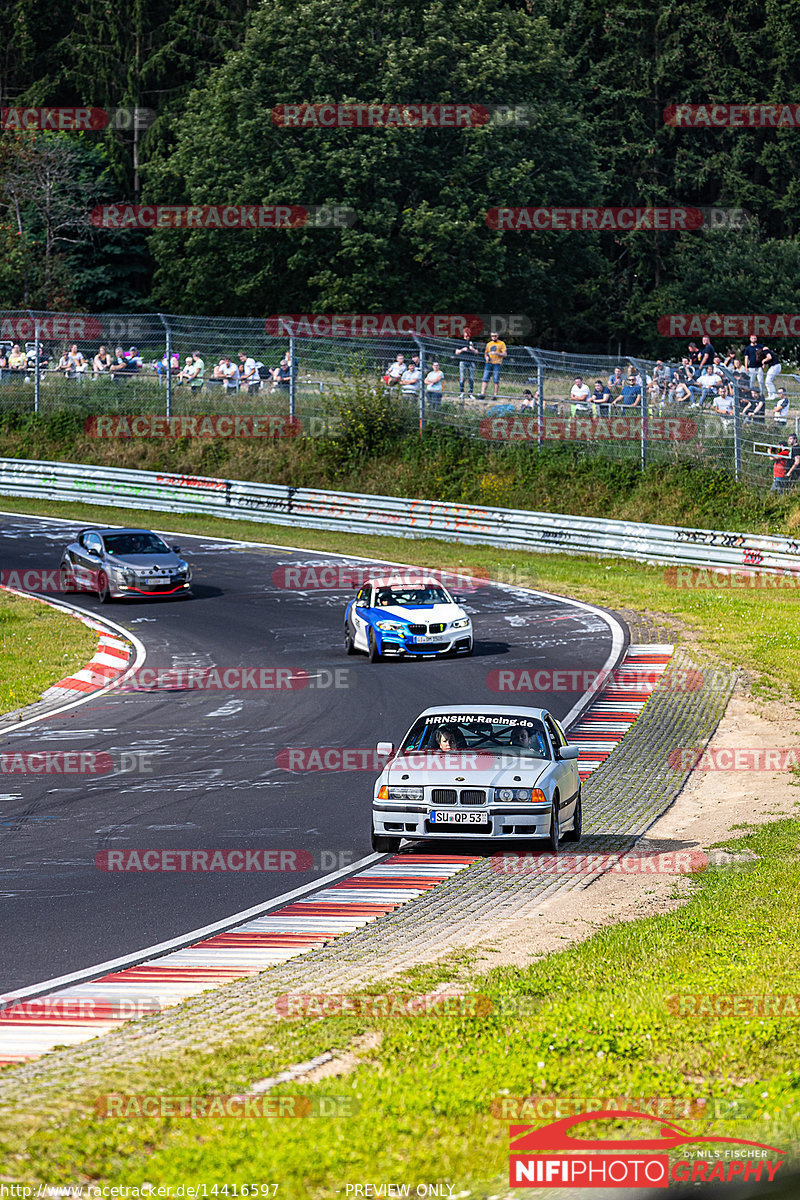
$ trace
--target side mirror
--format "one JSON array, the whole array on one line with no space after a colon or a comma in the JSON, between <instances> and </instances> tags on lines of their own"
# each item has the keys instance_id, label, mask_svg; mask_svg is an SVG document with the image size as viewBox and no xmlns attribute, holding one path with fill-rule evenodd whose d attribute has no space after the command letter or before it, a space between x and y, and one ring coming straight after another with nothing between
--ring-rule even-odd
<instances>
[{"instance_id":1,"label":"side mirror","mask_svg":"<svg viewBox=\"0 0 800 1200\"><path fill-rule=\"evenodd\" d=\"M563 761L576 760L579 758L580 748L577 746L570 745L559 748L558 752L558 758Z\"/></svg>"},{"instance_id":2,"label":"side mirror","mask_svg":"<svg viewBox=\"0 0 800 1200\"><path fill-rule=\"evenodd\" d=\"M387 742L379 742L376 747L378 755L388 757L394 756L395 748L394 743Z\"/></svg>"},{"instance_id":3,"label":"side mirror","mask_svg":"<svg viewBox=\"0 0 800 1200\"><path fill-rule=\"evenodd\" d=\"M87 554L92 557L97 558L101 558L100 552L94 547L85 547Z\"/></svg>"},{"instance_id":4,"label":"side mirror","mask_svg":"<svg viewBox=\"0 0 800 1200\"><path fill-rule=\"evenodd\" d=\"M178 545L173 545L171 548L174 553L179 554L181 553L181 547Z\"/></svg>"}]
</instances>

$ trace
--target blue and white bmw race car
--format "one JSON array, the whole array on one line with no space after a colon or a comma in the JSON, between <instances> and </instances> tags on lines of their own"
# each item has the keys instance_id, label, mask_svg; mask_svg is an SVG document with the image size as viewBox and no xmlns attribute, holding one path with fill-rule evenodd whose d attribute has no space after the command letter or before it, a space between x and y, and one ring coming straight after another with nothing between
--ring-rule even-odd
<instances>
[{"instance_id":1,"label":"blue and white bmw race car","mask_svg":"<svg viewBox=\"0 0 800 1200\"><path fill-rule=\"evenodd\" d=\"M345 615L345 648L347 653L366 652L373 663L384 657L429 656L462 653L468 655L473 652L473 633L471 619L443 585L434 579L422 578L409 583L400 576L387 576L368 580L360 588L355 598L348 604Z\"/></svg>"},{"instance_id":2,"label":"blue and white bmw race car","mask_svg":"<svg viewBox=\"0 0 800 1200\"><path fill-rule=\"evenodd\" d=\"M582 831L581 783L578 767L579 747L569 745L562 726L546 709L492 705L487 708L478 706L434 707L424 710L397 747L390 743L378 743L378 753L389 759L374 786L371 847L378 852L397 852L403 839L492 840L545 839L554 853L562 840L579 841Z\"/></svg>"}]
</instances>

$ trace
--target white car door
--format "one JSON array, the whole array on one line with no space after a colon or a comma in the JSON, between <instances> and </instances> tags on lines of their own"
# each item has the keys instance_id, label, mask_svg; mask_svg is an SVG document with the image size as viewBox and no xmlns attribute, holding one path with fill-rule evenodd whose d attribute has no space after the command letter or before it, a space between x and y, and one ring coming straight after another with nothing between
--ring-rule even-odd
<instances>
[{"instance_id":1,"label":"white car door","mask_svg":"<svg viewBox=\"0 0 800 1200\"><path fill-rule=\"evenodd\" d=\"M579 786L578 763L574 760L558 760L555 765L560 799L560 823L564 823L572 818L575 808ZM548 715L546 719L547 728L553 745L557 750L568 744L566 736L561 727L555 719Z\"/></svg>"}]
</instances>

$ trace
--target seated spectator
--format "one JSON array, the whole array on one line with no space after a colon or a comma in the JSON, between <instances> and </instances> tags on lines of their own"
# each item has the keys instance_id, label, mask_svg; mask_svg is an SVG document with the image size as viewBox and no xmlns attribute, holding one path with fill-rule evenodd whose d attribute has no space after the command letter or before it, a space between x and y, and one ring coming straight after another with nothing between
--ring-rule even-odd
<instances>
[{"instance_id":1,"label":"seated spectator","mask_svg":"<svg viewBox=\"0 0 800 1200\"><path fill-rule=\"evenodd\" d=\"M12 348L11 352L8 359L9 369L13 371L23 371L27 369L27 359L20 346L15 343Z\"/></svg>"},{"instance_id":2,"label":"seated spectator","mask_svg":"<svg viewBox=\"0 0 800 1200\"><path fill-rule=\"evenodd\" d=\"M225 382L225 388L226 392L238 392L240 383L240 371L238 366L234 364L229 356L225 356L221 370L221 376Z\"/></svg>"},{"instance_id":3,"label":"seated spectator","mask_svg":"<svg viewBox=\"0 0 800 1200\"><path fill-rule=\"evenodd\" d=\"M278 367L271 372L273 381L272 393L280 387L289 387L291 380L291 363L289 354L287 352L282 359Z\"/></svg>"},{"instance_id":4,"label":"seated spectator","mask_svg":"<svg viewBox=\"0 0 800 1200\"><path fill-rule=\"evenodd\" d=\"M180 360L178 352L173 352L169 359L166 350L161 360L153 363L153 367L159 379L166 376L168 368L173 373L180 371Z\"/></svg>"},{"instance_id":5,"label":"seated spectator","mask_svg":"<svg viewBox=\"0 0 800 1200\"><path fill-rule=\"evenodd\" d=\"M398 353L395 362L388 367L383 380L391 387L399 385L406 369L404 357L403 353Z\"/></svg>"},{"instance_id":6,"label":"seated spectator","mask_svg":"<svg viewBox=\"0 0 800 1200\"><path fill-rule=\"evenodd\" d=\"M0 371L9 370L9 361L7 353L4 349L0 349Z\"/></svg>"},{"instance_id":7,"label":"seated spectator","mask_svg":"<svg viewBox=\"0 0 800 1200\"><path fill-rule=\"evenodd\" d=\"M186 356L184 366L179 372L176 381L177 384L182 384L185 382L190 382L195 378L197 371L194 362L193 356L190 354Z\"/></svg>"},{"instance_id":8,"label":"seated spectator","mask_svg":"<svg viewBox=\"0 0 800 1200\"><path fill-rule=\"evenodd\" d=\"M93 366L94 378L97 378L100 374L109 373L112 364L112 360L106 349L105 345L101 345L93 360Z\"/></svg>"},{"instance_id":9,"label":"seated spectator","mask_svg":"<svg viewBox=\"0 0 800 1200\"><path fill-rule=\"evenodd\" d=\"M706 400L709 396L715 398L719 393L719 389L722 384L722 376L711 364L697 379L696 382L700 390L698 405L702 408Z\"/></svg>"},{"instance_id":10,"label":"seated spectator","mask_svg":"<svg viewBox=\"0 0 800 1200\"><path fill-rule=\"evenodd\" d=\"M254 394L260 390L260 375L254 358L245 354L245 352L240 350L238 356L240 363L240 386L248 388L248 394Z\"/></svg>"},{"instance_id":11,"label":"seated spectator","mask_svg":"<svg viewBox=\"0 0 800 1200\"><path fill-rule=\"evenodd\" d=\"M777 388L777 399L775 407L773 411L773 421L777 424L785 425L788 416L789 406L789 399L783 387Z\"/></svg>"},{"instance_id":12,"label":"seated spectator","mask_svg":"<svg viewBox=\"0 0 800 1200\"><path fill-rule=\"evenodd\" d=\"M69 365L68 372L78 378L82 378L88 368L88 364L76 344L73 343L67 356Z\"/></svg>"},{"instance_id":13,"label":"seated spectator","mask_svg":"<svg viewBox=\"0 0 800 1200\"><path fill-rule=\"evenodd\" d=\"M606 417L609 413L609 406L613 402L613 398L610 385L602 382L599 378L595 383L594 388L589 397L589 403L595 406L595 410L600 417Z\"/></svg>"},{"instance_id":14,"label":"seated spectator","mask_svg":"<svg viewBox=\"0 0 800 1200\"><path fill-rule=\"evenodd\" d=\"M680 379L678 379L671 391L670 399L673 403L680 404L687 404L691 402L692 398L692 393L687 383Z\"/></svg>"},{"instance_id":15,"label":"seated spectator","mask_svg":"<svg viewBox=\"0 0 800 1200\"><path fill-rule=\"evenodd\" d=\"M520 407L520 412L536 412L538 408L539 389L537 387L536 395L529 389L523 389L522 401Z\"/></svg>"},{"instance_id":16,"label":"seated spectator","mask_svg":"<svg viewBox=\"0 0 800 1200\"><path fill-rule=\"evenodd\" d=\"M114 359L109 369L111 375L116 375L127 372L128 364L121 346L115 348L115 354ZM57 369L62 370L61 361Z\"/></svg>"},{"instance_id":17,"label":"seated spectator","mask_svg":"<svg viewBox=\"0 0 800 1200\"><path fill-rule=\"evenodd\" d=\"M732 417L734 413L734 400L732 388L724 383L718 390L713 406L714 410L721 415L728 417Z\"/></svg>"},{"instance_id":18,"label":"seated spectator","mask_svg":"<svg viewBox=\"0 0 800 1200\"><path fill-rule=\"evenodd\" d=\"M584 405L588 402L591 393L588 385L584 384L582 376L576 377L570 393L570 399L572 403Z\"/></svg>"},{"instance_id":19,"label":"seated spectator","mask_svg":"<svg viewBox=\"0 0 800 1200\"><path fill-rule=\"evenodd\" d=\"M191 353L197 372L194 378L193 382L195 386L201 385L204 379L204 372L205 366L204 361L197 351Z\"/></svg>"},{"instance_id":20,"label":"seated spectator","mask_svg":"<svg viewBox=\"0 0 800 1200\"><path fill-rule=\"evenodd\" d=\"M756 389L750 389L750 394L746 404L743 408L742 411L746 421L751 422L758 421L763 423L765 411L765 400L761 393Z\"/></svg>"},{"instance_id":21,"label":"seated spectator","mask_svg":"<svg viewBox=\"0 0 800 1200\"><path fill-rule=\"evenodd\" d=\"M403 395L410 397L415 397L418 393L418 387L421 375L420 366L412 360L401 375L401 391Z\"/></svg>"},{"instance_id":22,"label":"seated spectator","mask_svg":"<svg viewBox=\"0 0 800 1200\"><path fill-rule=\"evenodd\" d=\"M140 371L143 365L143 360L135 346L131 346L125 355L127 371L132 374Z\"/></svg>"}]
</instances>

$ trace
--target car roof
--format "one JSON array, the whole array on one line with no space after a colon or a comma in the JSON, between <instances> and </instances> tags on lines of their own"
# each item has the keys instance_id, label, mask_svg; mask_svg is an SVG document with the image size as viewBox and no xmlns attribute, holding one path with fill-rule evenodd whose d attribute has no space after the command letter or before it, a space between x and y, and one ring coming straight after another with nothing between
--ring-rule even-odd
<instances>
[{"instance_id":1,"label":"car roof","mask_svg":"<svg viewBox=\"0 0 800 1200\"><path fill-rule=\"evenodd\" d=\"M374 577L365 581L365 585L378 586L376 587L391 586L400 588L405 587L416 587L421 588L429 586L444 587L441 581L434 578L421 577L410 580L402 575Z\"/></svg>"},{"instance_id":2,"label":"car roof","mask_svg":"<svg viewBox=\"0 0 800 1200\"><path fill-rule=\"evenodd\" d=\"M80 536L86 533L95 533L103 536L111 534L128 533L146 533L150 534L154 532L148 529L137 527L109 527L105 528L99 527L89 527L78 531Z\"/></svg>"},{"instance_id":3,"label":"car roof","mask_svg":"<svg viewBox=\"0 0 800 1200\"><path fill-rule=\"evenodd\" d=\"M420 713L419 717L426 717L432 715L452 714L457 713L467 716L475 716L490 713L494 715L520 716L522 715L542 718L550 711L538 707L498 705L491 703L483 705L463 705L459 704L435 706L427 708Z\"/></svg>"}]
</instances>

